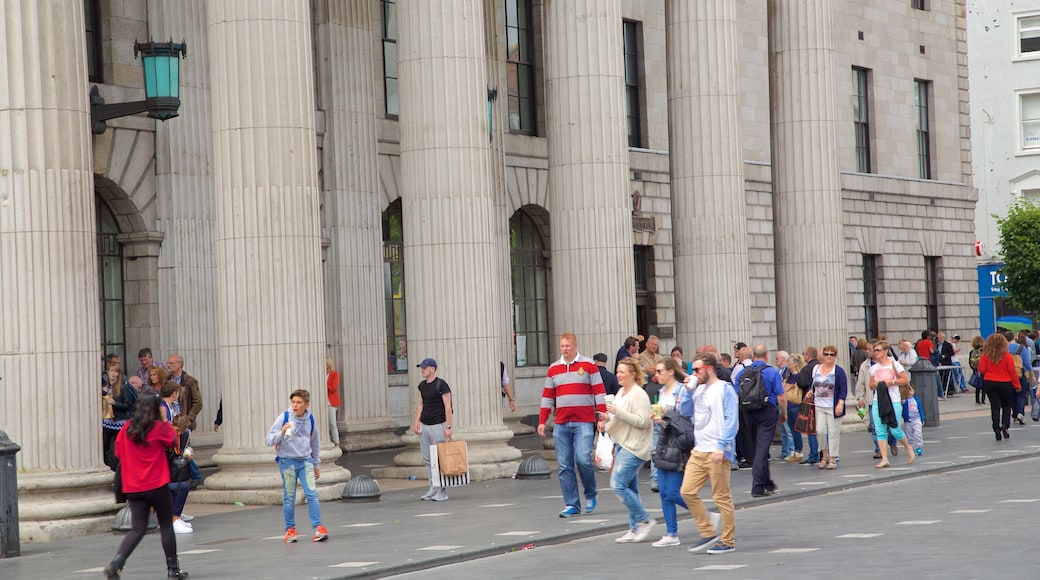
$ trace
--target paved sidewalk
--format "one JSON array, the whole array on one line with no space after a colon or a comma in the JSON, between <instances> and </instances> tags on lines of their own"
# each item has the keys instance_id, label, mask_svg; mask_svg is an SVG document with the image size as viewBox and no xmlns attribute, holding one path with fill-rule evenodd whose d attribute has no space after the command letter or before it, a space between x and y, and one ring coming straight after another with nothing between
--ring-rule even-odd
<instances>
[{"instance_id":1,"label":"paved sidewalk","mask_svg":"<svg viewBox=\"0 0 1040 580\"><path fill-rule=\"evenodd\" d=\"M380 501L372 503L323 502L323 519L331 534L328 542L315 544L307 540L306 506L296 508L302 542L292 545L283 544L281 507L263 507L206 515L189 501L188 512L197 512L194 534L177 536L183 568L194 578L339 578L376 577L606 533L621 533L627 526L627 512L608 487L608 476L600 473L599 509L593 514L567 519L556 517L563 504L555 473L550 480L495 480L449 490L449 502L419 502L420 488L385 491ZM1027 419L1027 425L1011 429L1012 441L996 442L989 428L988 409L980 413L970 394L942 402L942 426L925 430L925 454L909 467L902 452L887 470L874 469L870 439L864 432L843 433L841 462L837 471L773 462L770 469L782 493L769 499L750 498L751 470L734 471L732 482L740 536L740 509L767 502L774 502L971 466L1040 456L1040 425ZM0 578L97 578L117 547L122 535L104 534L57 542L22 544L22 556L0 561ZM123 578L154 578L164 570L158 535L148 534L129 561ZM351 453L345 462L363 473L394 452ZM643 471L640 484L644 503L659 517L659 498L647 489L648 472ZM680 536L690 537L695 532L691 522L680 522ZM955 503L960 495L944 489ZM656 540L664 531L662 526L652 534Z\"/></svg>"}]
</instances>

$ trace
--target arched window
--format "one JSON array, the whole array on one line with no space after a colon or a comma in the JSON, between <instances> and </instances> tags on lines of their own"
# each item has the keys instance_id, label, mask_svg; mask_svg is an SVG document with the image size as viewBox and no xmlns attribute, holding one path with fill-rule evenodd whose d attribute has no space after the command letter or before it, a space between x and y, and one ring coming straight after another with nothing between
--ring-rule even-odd
<instances>
[{"instance_id":1,"label":"arched window","mask_svg":"<svg viewBox=\"0 0 1040 580\"><path fill-rule=\"evenodd\" d=\"M510 221L510 234L513 323L516 351L516 366L536 366L549 364L549 340L546 261L541 234L538 227L525 211L517 211Z\"/></svg>"},{"instance_id":2,"label":"arched window","mask_svg":"<svg viewBox=\"0 0 1040 580\"><path fill-rule=\"evenodd\" d=\"M388 359L388 371L392 373L407 373L408 367L405 309L404 257L403 246L402 203L399 198L384 211L382 219L382 228L384 248L384 290L386 317L386 330Z\"/></svg>"},{"instance_id":3,"label":"arched window","mask_svg":"<svg viewBox=\"0 0 1040 580\"><path fill-rule=\"evenodd\" d=\"M122 248L116 238L120 232L118 224L112 211L104 201L96 198L97 236L99 294L100 302L101 341L103 352L120 355L121 360L126 360L125 349L124 295L123 259Z\"/></svg>"}]
</instances>

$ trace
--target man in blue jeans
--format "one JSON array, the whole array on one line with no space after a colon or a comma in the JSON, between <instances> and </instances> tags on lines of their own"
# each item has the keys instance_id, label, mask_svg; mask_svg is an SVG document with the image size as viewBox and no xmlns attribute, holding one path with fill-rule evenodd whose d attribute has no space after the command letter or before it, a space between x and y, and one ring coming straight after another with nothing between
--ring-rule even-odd
<instances>
[{"instance_id":1,"label":"man in blue jeans","mask_svg":"<svg viewBox=\"0 0 1040 580\"><path fill-rule=\"evenodd\" d=\"M597 504L597 489L592 454L597 412L606 413L605 393L600 372L593 360L578 354L576 336L571 333L563 333L559 341L561 358L550 366L543 391L537 433L544 438L549 415L555 408L555 424L553 430L560 484L565 506L558 516L566 518L581 514L577 477L580 473L584 491L586 513L593 513Z\"/></svg>"},{"instance_id":2,"label":"man in blue jeans","mask_svg":"<svg viewBox=\"0 0 1040 580\"><path fill-rule=\"evenodd\" d=\"M285 527L284 543L295 543L298 538L295 528L296 490L297 480L302 485L307 504L309 518L314 532L311 540L319 543L328 539L328 530L322 525L319 501L316 489L316 481L320 476L319 439L313 416L309 410L310 395L307 390L298 389L290 395L291 407L276 418L266 437L266 445L276 447L276 458L283 481L283 512Z\"/></svg>"}]
</instances>

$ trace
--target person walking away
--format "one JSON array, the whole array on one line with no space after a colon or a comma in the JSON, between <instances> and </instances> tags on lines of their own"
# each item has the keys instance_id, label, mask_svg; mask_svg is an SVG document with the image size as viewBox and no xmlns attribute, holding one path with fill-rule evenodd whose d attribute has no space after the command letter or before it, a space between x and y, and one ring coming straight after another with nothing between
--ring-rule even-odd
<instances>
[{"instance_id":1,"label":"person walking away","mask_svg":"<svg viewBox=\"0 0 1040 580\"><path fill-rule=\"evenodd\" d=\"M645 508L638 491L638 476L644 462L650 459L653 434L652 410L648 395L640 386L645 377L637 359L625 358L617 365L617 375L621 388L612 403L606 403L606 413L600 413L599 428L606 431L615 443L615 453L610 486L628 510L629 529L624 535L616 539L616 543L633 543L645 541L655 525Z\"/></svg>"},{"instance_id":2,"label":"person walking away","mask_svg":"<svg viewBox=\"0 0 1040 580\"><path fill-rule=\"evenodd\" d=\"M172 515L172 496L167 486L170 479L165 450L174 447L177 436L173 428L161 412L159 395L147 392L138 399L132 416L117 436L115 445L116 453L121 465L122 488L131 510L131 530L124 538L113 559L103 570L109 580L118 579L126 562L145 534L150 513L155 511L160 531L161 544L165 555L168 578L186 578L190 575L180 569Z\"/></svg>"},{"instance_id":3,"label":"person walking away","mask_svg":"<svg viewBox=\"0 0 1040 580\"><path fill-rule=\"evenodd\" d=\"M982 355L985 341L981 336L976 335L972 339L971 344L972 348L969 355L969 366L972 371L972 382L974 382L975 375L978 373L979 362ZM982 386L975 388L975 402L976 406L985 404L985 392ZM981 384L981 377L979 384Z\"/></svg>"},{"instance_id":4,"label":"person walking away","mask_svg":"<svg viewBox=\"0 0 1040 580\"><path fill-rule=\"evenodd\" d=\"M328 413L329 431L332 443L338 447L340 444L340 438L337 423L337 415L341 402L339 391L340 375L335 369L331 358L326 358L327 384Z\"/></svg>"},{"instance_id":5,"label":"person walking away","mask_svg":"<svg viewBox=\"0 0 1040 580\"><path fill-rule=\"evenodd\" d=\"M290 394L290 408L276 417L266 437L266 445L276 447L276 459L282 479L283 491L284 543L295 543L298 539L295 527L296 493L297 481L302 486L313 531L312 541L319 542L328 540L328 531L322 524L319 499L316 489L316 482L320 477L319 438L313 415L309 410L310 395L308 390L298 389Z\"/></svg>"},{"instance_id":6,"label":"person walking away","mask_svg":"<svg viewBox=\"0 0 1040 580\"><path fill-rule=\"evenodd\" d=\"M452 415L451 390L447 382L437 376L438 365L436 360L428 357L423 359L418 366L423 379L418 386L419 395L413 430L419 436L421 455L426 466L430 488L420 499L424 501L444 501L449 498L443 487L434 485L431 457L431 452L436 453L436 444L445 442L452 434Z\"/></svg>"},{"instance_id":7,"label":"person walking away","mask_svg":"<svg viewBox=\"0 0 1040 580\"><path fill-rule=\"evenodd\" d=\"M553 433L558 464L559 479L565 505L559 516L565 518L576 516L581 512L576 475L580 474L584 490L586 513L592 513L597 505L597 486L592 456L597 414L606 412L604 389L600 372L592 360L580 355L577 350L578 344L574 333L565 333L560 336L559 345L561 357L549 367L543 391L537 433L544 438L550 413L555 411L555 423Z\"/></svg>"},{"instance_id":8,"label":"person walking away","mask_svg":"<svg viewBox=\"0 0 1040 580\"><path fill-rule=\"evenodd\" d=\"M763 497L772 495L778 492L777 486L771 478L769 463L769 448L772 442L778 420L787 421L787 408L784 390L779 371L768 364L768 348L763 344L756 344L752 350L752 363L740 373L741 379L737 379L743 391L745 382L754 382L756 374L764 387L766 398L763 405L759 400L760 407L748 409L743 413L747 421L748 452L752 465L752 497ZM740 404L746 406L742 396ZM741 380L747 374L748 381Z\"/></svg>"},{"instance_id":9,"label":"person walking away","mask_svg":"<svg viewBox=\"0 0 1040 580\"><path fill-rule=\"evenodd\" d=\"M1013 359L1013 355L1008 352L1008 342L1005 336L999 332L991 335L986 339L979 362L979 372L983 377L983 388L990 400L991 424L996 440L1010 439L1009 427L1011 422L1012 402L1015 392L1021 390L1022 386Z\"/></svg>"},{"instance_id":10,"label":"person walking away","mask_svg":"<svg viewBox=\"0 0 1040 580\"><path fill-rule=\"evenodd\" d=\"M685 469L681 494L697 524L701 538L688 550L695 553L707 550L708 554L723 554L735 551L735 515L730 487L730 464L734 459L734 440L738 426L738 400L733 385L718 379L715 370L718 360L712 352L697 354L692 365L694 373L680 393L678 409L681 414L693 418L695 434L695 445ZM720 536L699 495L700 490L706 482L710 482L713 500L721 515L722 532Z\"/></svg>"}]
</instances>

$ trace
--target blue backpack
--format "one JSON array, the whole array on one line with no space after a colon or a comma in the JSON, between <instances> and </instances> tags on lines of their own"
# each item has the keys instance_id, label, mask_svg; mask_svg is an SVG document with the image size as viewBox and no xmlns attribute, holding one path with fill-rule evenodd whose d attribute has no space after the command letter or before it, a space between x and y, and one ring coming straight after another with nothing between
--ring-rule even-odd
<instances>
[{"instance_id":1,"label":"blue backpack","mask_svg":"<svg viewBox=\"0 0 1040 580\"><path fill-rule=\"evenodd\" d=\"M289 412L287 409L283 414L283 426L288 422L289 418ZM313 433L314 430L314 417L313 412L310 417L310 426Z\"/></svg>"}]
</instances>

